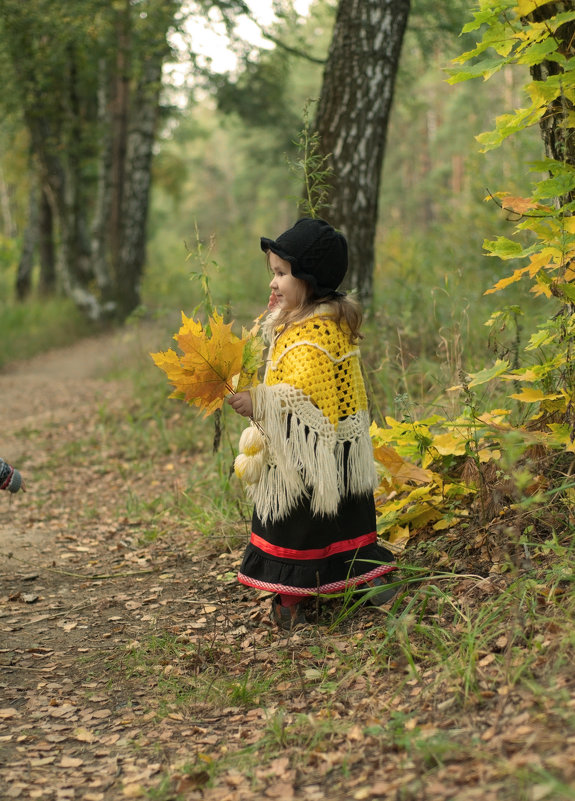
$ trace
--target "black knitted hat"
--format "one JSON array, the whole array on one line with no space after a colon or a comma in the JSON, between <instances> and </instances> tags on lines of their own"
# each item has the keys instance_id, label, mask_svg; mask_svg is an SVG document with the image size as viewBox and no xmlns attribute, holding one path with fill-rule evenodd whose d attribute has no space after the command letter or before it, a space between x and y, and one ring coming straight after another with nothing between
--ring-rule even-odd
<instances>
[{"instance_id":1,"label":"black knitted hat","mask_svg":"<svg viewBox=\"0 0 575 801\"><path fill-rule=\"evenodd\" d=\"M309 283L313 290L315 296L319 298L335 294L347 271L347 243L345 237L322 219L300 218L294 226L283 233L275 240L261 237L261 247L264 252L271 251L291 264L292 275Z\"/></svg>"}]
</instances>

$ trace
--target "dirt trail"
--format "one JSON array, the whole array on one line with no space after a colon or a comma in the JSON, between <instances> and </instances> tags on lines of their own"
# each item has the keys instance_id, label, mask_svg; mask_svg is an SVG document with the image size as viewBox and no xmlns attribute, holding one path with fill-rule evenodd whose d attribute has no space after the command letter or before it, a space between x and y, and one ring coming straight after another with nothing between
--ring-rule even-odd
<instances>
[{"instance_id":1,"label":"dirt trail","mask_svg":"<svg viewBox=\"0 0 575 801\"><path fill-rule=\"evenodd\" d=\"M69 347L54 350L25 362L10 365L0 372L0 383L2 442L1 447L7 458L19 461L21 454L27 454L25 436L15 436L24 429L46 423L57 424L64 423L73 414L84 415L87 405L90 412L100 399L113 399L119 393L128 392L127 384L120 381L103 380L102 376L133 358L136 341L136 333L120 331L80 341Z\"/></svg>"},{"instance_id":2,"label":"dirt trail","mask_svg":"<svg viewBox=\"0 0 575 801\"><path fill-rule=\"evenodd\" d=\"M29 495L16 498L2 497L3 504L0 508L0 551L4 553L8 550L15 553L27 547L28 541L41 542L43 533L32 525L23 531L16 510L28 508L28 502L35 492L31 472L40 469L50 461L52 453L64 442L84 427L102 405L113 407L126 403L129 393L128 381L106 380L101 376L113 370L120 372L122 364L128 364L143 345L136 332L118 331L81 341L69 347L54 350L25 362L12 364L0 372L0 455L16 466L21 466L29 488ZM38 440L37 434L41 430L46 434ZM39 446L43 440L46 444L45 449Z\"/></svg>"},{"instance_id":3,"label":"dirt trail","mask_svg":"<svg viewBox=\"0 0 575 801\"><path fill-rule=\"evenodd\" d=\"M165 344L154 340L154 331L137 330L96 337L14 366L0 374L1 454L21 469L29 491L0 497L0 798L103 801L142 797L161 799L262 799L269 787L292 799L294 774L288 770L287 761L242 775L233 764L212 788L207 765L261 739L270 710L261 707L245 682L257 671L274 671L282 655L277 648L278 636L268 619L267 602L242 589L235 579L241 552L222 552L194 530L194 521L166 510L161 515L162 535L155 539L158 522L146 506L167 489L178 498L190 468L191 454L154 453L132 465L128 435L116 438L114 427L99 424L103 414L120 428L133 403L130 382L102 377L111 370L121 376L122 365L149 364L148 352ZM301 797L319 798L316 783L310 780L311 789ZM291 643L307 642L305 634L295 635Z\"/></svg>"},{"instance_id":4,"label":"dirt trail","mask_svg":"<svg viewBox=\"0 0 575 801\"><path fill-rule=\"evenodd\" d=\"M102 377L111 370L120 375L122 366L147 359L147 351L157 347L154 332L140 329L95 337L8 368L0 375L1 455L21 469L29 491L0 497L0 781L1 798L110 800L144 793L145 786L153 787L172 759L148 755L157 743L145 728L154 729L156 703L140 702L150 678L142 677L135 687L122 683L127 643L171 633L172 639L179 620L187 620L197 594L205 591L199 578L190 598L186 589L196 572L205 572L202 559L186 559L177 532L168 545L139 546L144 523L126 511L126 498L145 503L149 489L166 468L170 482L185 482L186 463L159 457L150 476L130 469L129 456L97 426L100 414L121 416L131 403L129 382Z\"/></svg>"}]
</instances>

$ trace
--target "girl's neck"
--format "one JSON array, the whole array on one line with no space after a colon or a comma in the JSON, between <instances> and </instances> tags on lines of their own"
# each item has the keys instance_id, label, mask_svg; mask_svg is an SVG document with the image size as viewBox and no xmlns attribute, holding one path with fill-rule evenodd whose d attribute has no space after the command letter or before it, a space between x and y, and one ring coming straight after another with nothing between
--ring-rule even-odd
<instances>
[{"instance_id":1,"label":"girl's neck","mask_svg":"<svg viewBox=\"0 0 575 801\"><path fill-rule=\"evenodd\" d=\"M281 333L286 330L288 326L302 322L316 316L333 316L333 310L330 303L314 303L293 309L277 309L270 312L267 317L263 325L263 332L266 339L270 342Z\"/></svg>"}]
</instances>

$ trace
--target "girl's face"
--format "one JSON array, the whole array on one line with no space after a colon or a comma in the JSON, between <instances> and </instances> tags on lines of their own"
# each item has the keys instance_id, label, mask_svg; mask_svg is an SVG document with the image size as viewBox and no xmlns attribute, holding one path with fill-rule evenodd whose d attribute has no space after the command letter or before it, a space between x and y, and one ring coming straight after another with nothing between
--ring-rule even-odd
<instances>
[{"instance_id":1,"label":"girl's face","mask_svg":"<svg viewBox=\"0 0 575 801\"><path fill-rule=\"evenodd\" d=\"M269 254L269 264L273 277L270 283L270 287L276 299L275 307L284 310L294 310L302 303L307 294L307 285L303 280L299 279L292 275L291 266L289 262L281 258L276 254L270 251Z\"/></svg>"}]
</instances>

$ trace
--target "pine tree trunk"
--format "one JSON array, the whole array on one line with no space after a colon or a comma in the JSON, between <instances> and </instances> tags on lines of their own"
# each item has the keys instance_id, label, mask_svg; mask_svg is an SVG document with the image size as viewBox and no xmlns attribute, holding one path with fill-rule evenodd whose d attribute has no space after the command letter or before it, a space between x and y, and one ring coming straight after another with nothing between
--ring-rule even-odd
<instances>
[{"instance_id":1,"label":"pine tree trunk","mask_svg":"<svg viewBox=\"0 0 575 801\"><path fill-rule=\"evenodd\" d=\"M379 191L387 129L401 47L410 7L410 0L340 0L317 113L316 127L319 134L322 153L329 154L334 173L331 184L329 212L323 214L331 224L343 231L348 240L350 266L345 285L357 290L364 304L371 302L373 287L374 253Z\"/></svg>"}]
</instances>

